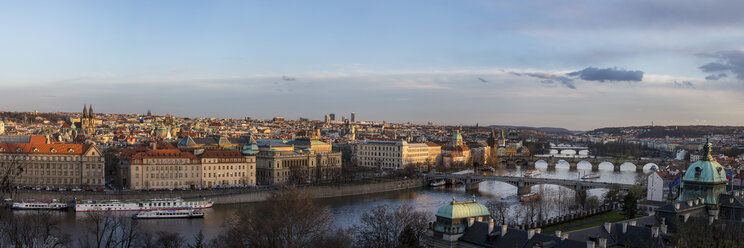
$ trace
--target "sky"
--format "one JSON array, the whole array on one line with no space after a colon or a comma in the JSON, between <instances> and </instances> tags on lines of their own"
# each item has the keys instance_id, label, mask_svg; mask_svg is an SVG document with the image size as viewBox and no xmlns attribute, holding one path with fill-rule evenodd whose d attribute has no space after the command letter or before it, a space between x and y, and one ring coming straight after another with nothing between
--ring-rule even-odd
<instances>
[{"instance_id":1,"label":"sky","mask_svg":"<svg viewBox=\"0 0 744 248\"><path fill-rule=\"evenodd\" d=\"M322 119L329 112L339 117L355 112L358 120L466 125L517 125L562 127L578 131L610 126L651 125L744 125L744 14L744 1L659 0L553 1L218 1L0 1L0 111L79 112L84 104L93 104L95 112L170 114L189 117L270 118L274 117Z\"/></svg>"}]
</instances>

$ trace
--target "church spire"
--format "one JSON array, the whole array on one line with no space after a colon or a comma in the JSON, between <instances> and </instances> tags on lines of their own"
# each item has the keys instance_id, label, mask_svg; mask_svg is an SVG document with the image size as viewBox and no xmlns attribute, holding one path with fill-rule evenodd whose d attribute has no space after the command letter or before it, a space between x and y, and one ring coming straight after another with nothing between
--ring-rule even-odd
<instances>
[{"instance_id":1,"label":"church spire","mask_svg":"<svg viewBox=\"0 0 744 248\"><path fill-rule=\"evenodd\" d=\"M703 156L701 156L700 160L705 161L713 161L712 154L711 156L712 150L712 144L710 143L708 138L706 138L706 142L703 145Z\"/></svg>"},{"instance_id":2,"label":"church spire","mask_svg":"<svg viewBox=\"0 0 744 248\"><path fill-rule=\"evenodd\" d=\"M88 113L87 115L87 107L85 103L83 109L82 113L82 117L84 118L87 117Z\"/></svg>"},{"instance_id":3,"label":"church spire","mask_svg":"<svg viewBox=\"0 0 744 248\"><path fill-rule=\"evenodd\" d=\"M93 117L93 110L92 105L93 104L89 105L88 113L88 117Z\"/></svg>"}]
</instances>

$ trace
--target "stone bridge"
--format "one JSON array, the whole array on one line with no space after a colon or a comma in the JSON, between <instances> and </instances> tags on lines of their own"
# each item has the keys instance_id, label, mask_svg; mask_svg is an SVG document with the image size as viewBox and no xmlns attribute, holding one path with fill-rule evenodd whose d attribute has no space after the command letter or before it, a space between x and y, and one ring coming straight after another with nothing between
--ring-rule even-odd
<instances>
[{"instance_id":1,"label":"stone bridge","mask_svg":"<svg viewBox=\"0 0 744 248\"><path fill-rule=\"evenodd\" d=\"M503 166L507 167L516 166L520 166L524 168L534 168L536 164L541 161L547 163L548 169L554 169L558 163L567 163L570 170L576 170L579 166L580 163L584 169L588 169L587 166L591 166L591 171L598 171L600 168L600 164L604 164L607 166L612 166L614 171L620 171L623 166L634 169L638 172L643 172L644 169L648 170L654 167L657 169L663 164L667 164L667 160L651 159L628 159L612 158L590 157L586 158L576 157L567 158L550 156L551 157L540 157L534 156L524 157L514 156L516 157L499 158L498 166Z\"/></svg>"},{"instance_id":2,"label":"stone bridge","mask_svg":"<svg viewBox=\"0 0 744 248\"><path fill-rule=\"evenodd\" d=\"M517 187L519 195L530 193L532 185L549 184L558 185L570 188L574 190L578 193L588 189L599 188L618 188L622 190L629 190L634 184L627 184L603 182L565 179L541 178L516 177L512 176L503 176L472 174L428 174L424 176L427 181L438 180L448 180L465 184L466 190L471 191L478 191L478 183L485 181L498 181L507 183Z\"/></svg>"}]
</instances>

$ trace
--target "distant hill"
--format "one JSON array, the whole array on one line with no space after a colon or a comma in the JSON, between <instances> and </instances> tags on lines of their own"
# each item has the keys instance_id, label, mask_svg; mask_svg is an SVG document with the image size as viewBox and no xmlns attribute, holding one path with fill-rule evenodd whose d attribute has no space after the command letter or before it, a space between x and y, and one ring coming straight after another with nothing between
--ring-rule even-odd
<instances>
[{"instance_id":1,"label":"distant hill","mask_svg":"<svg viewBox=\"0 0 744 248\"><path fill-rule=\"evenodd\" d=\"M537 127L521 126L499 125L490 125L489 128L504 129L524 129L535 130L547 133L560 134L575 134L584 133L584 131L574 131L563 128L549 127Z\"/></svg>"},{"instance_id":2,"label":"distant hill","mask_svg":"<svg viewBox=\"0 0 744 248\"><path fill-rule=\"evenodd\" d=\"M683 137L692 138L699 138L714 135L719 135L740 136L744 135L744 127L740 126L707 126L699 125L697 126L643 126L621 127L613 127L601 128L590 131L589 134L598 134L602 133L614 136L633 135L638 138L657 138L674 137L679 138Z\"/></svg>"}]
</instances>

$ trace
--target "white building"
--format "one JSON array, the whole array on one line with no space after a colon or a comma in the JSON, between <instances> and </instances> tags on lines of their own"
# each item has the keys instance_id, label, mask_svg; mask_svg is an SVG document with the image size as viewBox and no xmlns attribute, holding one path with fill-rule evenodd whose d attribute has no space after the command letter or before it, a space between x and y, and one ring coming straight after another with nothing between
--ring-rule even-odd
<instances>
[{"instance_id":1,"label":"white building","mask_svg":"<svg viewBox=\"0 0 744 248\"><path fill-rule=\"evenodd\" d=\"M3 121L1 119L0 122L0 134L4 134L5 130L5 125Z\"/></svg>"},{"instance_id":2,"label":"white building","mask_svg":"<svg viewBox=\"0 0 744 248\"><path fill-rule=\"evenodd\" d=\"M662 171L658 171L649 175L647 183L647 193L646 200L653 201L664 201L668 199L669 193L669 183L673 181L677 177L682 175L677 172Z\"/></svg>"},{"instance_id":3,"label":"white building","mask_svg":"<svg viewBox=\"0 0 744 248\"><path fill-rule=\"evenodd\" d=\"M410 164L420 165L422 166L436 163L440 155L441 150L424 143L409 143L405 141L392 141L370 140L362 140L354 146L353 159L360 166L387 169L401 169Z\"/></svg>"}]
</instances>

